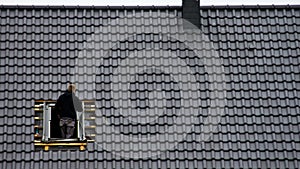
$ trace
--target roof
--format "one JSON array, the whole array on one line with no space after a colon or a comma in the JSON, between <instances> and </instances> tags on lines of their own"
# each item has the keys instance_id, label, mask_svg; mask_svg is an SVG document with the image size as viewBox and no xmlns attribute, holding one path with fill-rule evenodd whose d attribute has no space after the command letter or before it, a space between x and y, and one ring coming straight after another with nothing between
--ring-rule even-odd
<instances>
[{"instance_id":1,"label":"roof","mask_svg":"<svg viewBox=\"0 0 300 169\"><path fill-rule=\"evenodd\" d=\"M82 54L90 53L89 42L94 42L90 38L95 32L95 28L100 27L121 25L122 18L131 15L137 22L127 22L122 25L140 27L151 23L140 21L147 19L168 20L169 24L157 23L161 30L172 26L173 19L182 15L180 7L91 7L41 6L0 6L0 13L0 80L0 134L0 156L2 160L0 168L61 168L67 167L90 168L207 168L215 167L234 168L295 168L300 165L300 111L299 107L300 85L300 50L299 46L300 26L300 6L286 6L221 6L201 7L201 29L213 46L223 65L226 89L226 102L223 115L215 131L207 141L197 141L196 138L201 134L203 121L208 115L209 100L207 92L210 84L202 62L197 62L194 55L190 55L185 47L176 40L169 38L161 40L158 34L138 34L132 39L121 40L99 66L93 58L84 57L81 63L88 63L99 68L95 83L88 83L91 79L90 70L95 71L94 67L81 71L82 66L75 61ZM34 101L39 99L56 100L64 89L67 82L74 79L70 72L77 72L79 96L82 100L97 98L98 105L115 128L130 136L156 134L172 123L173 114L162 115L154 122L147 124L130 123L114 112L115 108L112 104L110 81L113 75L112 70L128 50L140 49L140 45L153 44L154 41L170 50L180 53L180 58L186 60L188 64L195 72L196 78L202 88L198 91L201 111L196 118L200 121L195 124L192 131L172 149L155 156L144 158L127 158L113 154L104 146L115 142L110 131L99 130L97 134L104 140L97 144L90 144L87 151L72 150L43 152L35 150L33 143ZM150 87L145 84L161 85L167 94L167 107L171 110L177 109L180 98L179 91L176 87L176 82L172 81L168 74L150 71L136 77L130 98L139 108L145 108L147 100L142 94ZM97 33L101 38L99 46L102 42L113 43L123 29L107 31ZM166 140L151 144L155 146L166 143L173 143ZM119 94L119 98L124 100L129 97ZM173 71L179 76L183 72ZM154 81L149 75L155 75ZM124 148L127 153L132 150ZM163 77L167 79L158 80Z\"/></svg>"}]
</instances>

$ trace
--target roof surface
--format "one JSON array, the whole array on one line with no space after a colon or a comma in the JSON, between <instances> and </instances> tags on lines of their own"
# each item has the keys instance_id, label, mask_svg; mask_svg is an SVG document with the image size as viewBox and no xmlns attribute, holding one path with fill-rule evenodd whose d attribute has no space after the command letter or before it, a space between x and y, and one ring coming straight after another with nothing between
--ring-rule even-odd
<instances>
[{"instance_id":1,"label":"roof surface","mask_svg":"<svg viewBox=\"0 0 300 169\"><path fill-rule=\"evenodd\" d=\"M300 110L299 106L300 86L300 10L299 6L244 6L202 7L200 11L201 15L201 29L213 46L222 60L226 86L226 102L223 115L216 130L207 141L197 141L197 136L201 135L203 120L207 117L210 105L208 76L205 72L205 65L194 56L180 42L171 38L161 39L159 34L140 33L131 38L120 41L114 38L126 32L111 26L124 25L130 33L139 27L151 25L147 19L158 20L158 30L173 30L172 20L182 15L180 7L70 7L0 6L0 12L0 108L0 160L0 168L142 168L209 168L213 167L236 168L295 168L300 166ZM147 108L147 96L143 95L148 90L158 88L165 91L167 108L170 114L161 115L153 122L146 124L128 123L121 114L116 114L110 93L115 90L110 87L116 65L131 51L139 51L157 43L162 48L179 54L181 59L186 60L189 67L195 71L196 81L202 87L198 90L201 111L197 117L198 121L191 132L172 149L160 153L159 155L145 158L127 158L114 154L105 147L115 140L110 130L98 130L99 140L94 144L90 144L87 151L72 150L62 151L36 151L33 143L34 101L39 99L56 100L65 88L67 82L74 80L73 71L78 84L78 94L81 99L96 99L98 107L115 128L129 136L152 135L159 133L172 124L172 118L177 114L171 111L178 109L180 101L180 89L176 88L177 84L168 73L150 70L136 75L132 85L130 98L120 94L120 100L131 99L133 104L141 109ZM105 57L103 62L85 56L81 61L91 67L84 69L76 60L82 55L103 48L102 42L116 43L111 52ZM96 33L101 38L99 45L90 43L96 46L89 47L90 36ZM127 18L130 14L135 22L122 22L122 18ZM99 69L96 75L91 77L95 68ZM162 144L169 141L165 140L154 145ZM183 72L173 71L176 76ZM132 150L124 148L126 154ZM107 27L106 31L101 28L99 33L99 27ZM124 68L131 62L125 62ZM95 83L88 83L95 79ZM165 19L168 24L164 24Z\"/></svg>"}]
</instances>

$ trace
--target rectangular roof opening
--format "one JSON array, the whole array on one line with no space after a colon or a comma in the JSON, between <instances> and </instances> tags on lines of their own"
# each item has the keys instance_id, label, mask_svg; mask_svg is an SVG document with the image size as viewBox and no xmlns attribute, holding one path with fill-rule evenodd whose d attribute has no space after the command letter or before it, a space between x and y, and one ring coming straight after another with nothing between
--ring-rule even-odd
<instances>
[{"instance_id":1,"label":"rectangular roof opening","mask_svg":"<svg viewBox=\"0 0 300 169\"><path fill-rule=\"evenodd\" d=\"M77 120L76 122L74 136L69 139L65 139L61 138L59 124L59 120L57 116L53 113L53 109L55 105L56 101L52 100L35 100L34 110L35 114L34 119L34 143L36 148L39 149L49 150L49 148L59 147L64 148L71 148L78 147L82 150L84 150L87 142L94 142L96 125L95 124L95 101L83 101L83 105L84 109L83 112L77 112Z\"/></svg>"}]
</instances>

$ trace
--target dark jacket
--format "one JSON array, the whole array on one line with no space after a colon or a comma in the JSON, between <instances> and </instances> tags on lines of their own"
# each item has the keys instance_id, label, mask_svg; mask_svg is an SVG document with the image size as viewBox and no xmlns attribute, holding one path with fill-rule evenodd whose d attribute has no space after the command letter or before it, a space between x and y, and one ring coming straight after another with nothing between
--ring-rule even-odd
<instances>
[{"instance_id":1,"label":"dark jacket","mask_svg":"<svg viewBox=\"0 0 300 169\"><path fill-rule=\"evenodd\" d=\"M60 118L63 117L68 117L74 119L76 119L76 111L82 112L83 111L82 104L78 97L72 92L69 92L67 91L59 97L57 101L55 106L55 110L57 114Z\"/></svg>"}]
</instances>

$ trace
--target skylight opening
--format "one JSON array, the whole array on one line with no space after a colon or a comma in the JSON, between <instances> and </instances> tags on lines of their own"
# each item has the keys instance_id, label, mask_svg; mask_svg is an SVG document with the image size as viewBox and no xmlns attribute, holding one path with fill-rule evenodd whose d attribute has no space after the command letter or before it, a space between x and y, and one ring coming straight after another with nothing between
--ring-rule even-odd
<instances>
[{"instance_id":1,"label":"skylight opening","mask_svg":"<svg viewBox=\"0 0 300 169\"><path fill-rule=\"evenodd\" d=\"M59 146L64 148L71 147L75 147L79 146L80 150L84 150L87 142L94 142L96 125L95 120L95 105L94 101L83 101L84 112L77 112L77 120L75 130L73 137L69 139L65 139L61 138L61 133L59 125L59 120L53 111L56 101L50 100L38 100L35 102L34 109L35 114L34 119L34 141L36 148L40 149L49 150L50 147L55 147Z\"/></svg>"}]
</instances>

